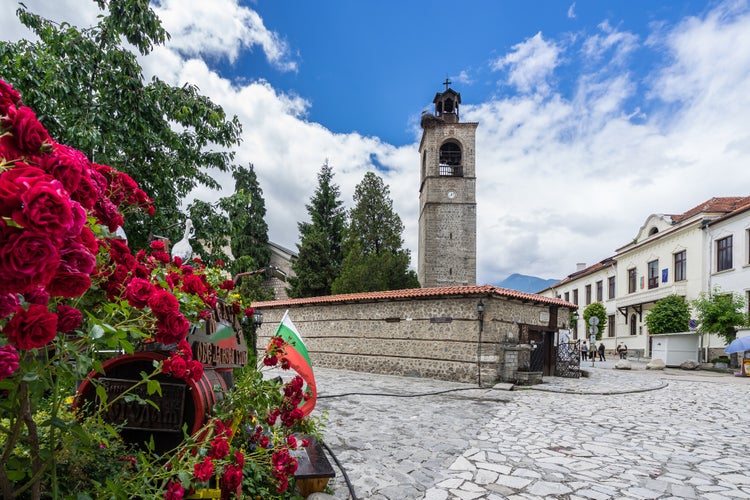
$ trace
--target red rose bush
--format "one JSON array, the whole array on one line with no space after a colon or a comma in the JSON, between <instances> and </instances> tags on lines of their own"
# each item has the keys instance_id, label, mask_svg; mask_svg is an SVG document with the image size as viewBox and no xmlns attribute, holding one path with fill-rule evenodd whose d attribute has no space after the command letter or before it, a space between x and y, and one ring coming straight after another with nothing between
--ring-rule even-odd
<instances>
[{"instance_id":1,"label":"red rose bush","mask_svg":"<svg viewBox=\"0 0 750 500\"><path fill-rule=\"evenodd\" d=\"M11 85L0 79L0 457L0 498L35 497L40 491L56 497L158 498L182 499L192 490L218 488L223 499L242 493L261 498L291 497L289 482L298 464L289 451L307 444L292 434L315 432L314 422L302 419L297 407L303 399L301 379L282 384L264 379L253 366L244 371L206 426L166 457L157 457L144 449L129 449L102 417L103 409L91 416L78 415L70 404L76 386L91 370L102 371L102 352L132 352L140 347L153 346L172 353L149 374L142 375L150 393L160 388L153 376L160 374L195 382L204 376L203 365L195 359L186 337L192 326L211 318L218 301L226 303L234 314L253 315L253 309L245 306L228 274L218 266L209 267L196 258L189 262L171 258L162 240L152 242L150 248L133 253L125 240L114 235L132 210L154 214L153 202L130 176L111 167L91 162L82 152L55 141ZM289 366L282 353L272 358L285 368Z\"/></svg>"}]
</instances>

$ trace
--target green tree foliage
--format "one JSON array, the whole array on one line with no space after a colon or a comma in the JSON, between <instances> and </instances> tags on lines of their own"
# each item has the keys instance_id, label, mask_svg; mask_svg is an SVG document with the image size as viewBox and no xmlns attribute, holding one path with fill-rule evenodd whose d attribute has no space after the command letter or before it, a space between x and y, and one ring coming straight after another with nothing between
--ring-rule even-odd
<instances>
[{"instance_id":1,"label":"green tree foliage","mask_svg":"<svg viewBox=\"0 0 750 500\"><path fill-rule=\"evenodd\" d=\"M195 238L190 241L193 250L193 254L201 257L209 266L219 260L227 264L231 264L230 256L225 251L229 246L230 225L227 216L213 205L200 200L196 200L188 206L188 214L194 225L195 233L204 236L200 238Z\"/></svg>"},{"instance_id":2,"label":"green tree foliage","mask_svg":"<svg viewBox=\"0 0 750 500\"><path fill-rule=\"evenodd\" d=\"M711 295L702 293L699 298L692 301L693 308L697 311L697 319L699 323L698 332L703 333L715 333L721 336L727 344L736 338L736 327L746 324L747 320L746 315L741 312L744 305L744 300L740 295L732 293L723 293L716 288Z\"/></svg>"},{"instance_id":3,"label":"green tree foliage","mask_svg":"<svg viewBox=\"0 0 750 500\"><path fill-rule=\"evenodd\" d=\"M332 182L333 176L332 168L326 161L318 174L318 187L306 208L310 217L310 222L300 222L298 226L301 237L298 246L298 258L293 264L293 270L297 276L290 278L290 297L308 297L330 295L333 283L340 273L343 257L343 241L346 224L346 216L340 196L339 187Z\"/></svg>"},{"instance_id":4,"label":"green tree foliage","mask_svg":"<svg viewBox=\"0 0 750 500\"><path fill-rule=\"evenodd\" d=\"M268 227L265 220L266 210L262 190L259 185L253 165L246 167L237 167L232 174L235 180L235 191L231 196L223 198L219 201L219 206L226 212L229 222L231 251L234 258L231 268L234 275L259 269L268 266L270 262L270 252L268 236ZM252 300L262 300L272 298L270 293L262 287L264 275L244 276L239 285L241 295Z\"/></svg>"},{"instance_id":5,"label":"green tree foliage","mask_svg":"<svg viewBox=\"0 0 750 500\"><path fill-rule=\"evenodd\" d=\"M663 334L668 333L683 332L687 330L690 317L690 312L689 305L682 296L675 295L671 295L656 301L653 307L645 319L649 334Z\"/></svg>"},{"instance_id":6,"label":"green tree foliage","mask_svg":"<svg viewBox=\"0 0 750 500\"><path fill-rule=\"evenodd\" d=\"M389 189L377 175L368 171L356 188L354 196L355 207L350 211L350 223L344 245L344 257L341 273L331 286L334 294L414 288L419 286L415 271L408 269L410 256L409 251L402 248L403 244L402 235L404 227L400 217L393 210Z\"/></svg>"},{"instance_id":7,"label":"green tree foliage","mask_svg":"<svg viewBox=\"0 0 750 500\"><path fill-rule=\"evenodd\" d=\"M41 122L58 141L83 151L95 162L109 165L132 176L155 201L157 211L154 217L131 215L126 219L125 229L132 248L145 248L150 233L164 235L166 228L175 227L174 233L166 234L175 242L182 236L178 229L185 217L176 209L188 194L199 185L217 189L219 185L211 174L212 169L231 170L232 147L239 143L241 128L238 118L227 118L222 108L200 94L194 85L174 87L156 78L146 84L135 53L122 47L123 38L144 56L167 39L168 35L146 0L96 0L102 12L95 27L78 28L65 23L57 24L29 11L23 6L17 11L20 21L39 37L35 41L0 42L0 75L23 94L25 104L34 108Z\"/></svg>"},{"instance_id":8,"label":"green tree foliage","mask_svg":"<svg viewBox=\"0 0 750 500\"><path fill-rule=\"evenodd\" d=\"M601 302L594 302L586 307L583 314L583 319L587 329L589 326L589 319L594 316L598 318L599 322L597 326L598 330L596 337L597 340L601 340L603 331L604 332L607 325L607 314L605 308Z\"/></svg>"}]
</instances>

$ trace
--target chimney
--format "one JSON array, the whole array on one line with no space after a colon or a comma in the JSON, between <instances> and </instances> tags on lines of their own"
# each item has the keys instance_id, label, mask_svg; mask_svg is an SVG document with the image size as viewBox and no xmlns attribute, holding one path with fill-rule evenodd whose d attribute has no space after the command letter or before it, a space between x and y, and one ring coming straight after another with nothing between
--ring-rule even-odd
<instances>
[{"instance_id":1,"label":"chimney","mask_svg":"<svg viewBox=\"0 0 750 500\"><path fill-rule=\"evenodd\" d=\"M585 269L586 267L586 263L577 263L576 266L576 271L581 271Z\"/></svg>"}]
</instances>

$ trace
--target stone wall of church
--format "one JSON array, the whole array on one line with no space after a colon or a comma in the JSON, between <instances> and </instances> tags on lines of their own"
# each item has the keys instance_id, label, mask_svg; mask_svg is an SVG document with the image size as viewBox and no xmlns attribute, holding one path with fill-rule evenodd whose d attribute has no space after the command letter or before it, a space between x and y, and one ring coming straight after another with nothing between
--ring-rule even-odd
<instances>
[{"instance_id":1,"label":"stone wall of church","mask_svg":"<svg viewBox=\"0 0 750 500\"><path fill-rule=\"evenodd\" d=\"M428 299L386 300L337 304L319 304L288 307L289 315L302 336L314 366L378 373L421 377L472 383L478 383L480 368L482 385L490 385L498 381L514 382L519 368L519 338L524 325L555 330L561 325L550 325L550 318L568 318L568 313L550 314L550 306L526 303L495 296L481 297L485 307L484 319L480 322L477 310L478 297L452 297ZM263 352L287 308L268 302L255 307L262 311L264 323L258 330L257 348Z\"/></svg>"}]
</instances>

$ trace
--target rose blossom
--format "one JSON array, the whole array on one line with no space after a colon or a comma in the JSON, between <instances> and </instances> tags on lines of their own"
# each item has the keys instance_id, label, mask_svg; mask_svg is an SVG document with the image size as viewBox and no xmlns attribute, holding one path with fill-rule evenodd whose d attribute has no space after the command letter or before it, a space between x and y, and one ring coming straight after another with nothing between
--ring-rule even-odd
<instances>
[{"instance_id":1,"label":"rose blossom","mask_svg":"<svg viewBox=\"0 0 750 500\"><path fill-rule=\"evenodd\" d=\"M3 331L10 342L20 349L28 350L45 346L55 338L57 328L58 318L56 314L49 312L45 305L31 304L26 311L22 306L18 306L14 315L11 319L5 326Z\"/></svg>"},{"instance_id":2,"label":"rose blossom","mask_svg":"<svg viewBox=\"0 0 750 500\"><path fill-rule=\"evenodd\" d=\"M236 491L239 487L241 485L243 476L242 468L235 465L230 465L226 467L225 471L220 480L221 490L228 492Z\"/></svg>"},{"instance_id":3,"label":"rose blossom","mask_svg":"<svg viewBox=\"0 0 750 500\"><path fill-rule=\"evenodd\" d=\"M89 274L93 272L96 262L96 258L85 245L77 241L68 241L61 250L61 261L59 271Z\"/></svg>"},{"instance_id":4,"label":"rose blossom","mask_svg":"<svg viewBox=\"0 0 750 500\"><path fill-rule=\"evenodd\" d=\"M46 305L50 299L50 295L44 287L38 287L24 293L23 295L26 302L35 304Z\"/></svg>"},{"instance_id":5,"label":"rose blossom","mask_svg":"<svg viewBox=\"0 0 750 500\"><path fill-rule=\"evenodd\" d=\"M194 465L194 475L199 481L204 482L208 481L213 475L214 471L214 467L212 462L209 457L205 457L203 461Z\"/></svg>"},{"instance_id":6,"label":"rose blossom","mask_svg":"<svg viewBox=\"0 0 750 500\"><path fill-rule=\"evenodd\" d=\"M0 173L0 215L11 216L13 212L20 209L22 205L21 196L28 187L39 180L53 181L52 176L48 175L41 168L34 167L22 162L16 162L11 169Z\"/></svg>"},{"instance_id":7,"label":"rose blossom","mask_svg":"<svg viewBox=\"0 0 750 500\"><path fill-rule=\"evenodd\" d=\"M12 375L19 367L19 356L15 347L9 344L0 347L0 381Z\"/></svg>"},{"instance_id":8,"label":"rose blossom","mask_svg":"<svg viewBox=\"0 0 750 500\"><path fill-rule=\"evenodd\" d=\"M59 181L54 180L50 181L37 181L21 194L22 207L13 212L13 220L24 228L30 228L54 234L61 234L70 230L74 224L75 220L70 200L62 185Z\"/></svg>"},{"instance_id":9,"label":"rose blossom","mask_svg":"<svg viewBox=\"0 0 750 500\"><path fill-rule=\"evenodd\" d=\"M148 299L148 305L157 317L161 317L178 312L179 308L179 303L176 297L168 291L163 289L159 289Z\"/></svg>"},{"instance_id":10,"label":"rose blossom","mask_svg":"<svg viewBox=\"0 0 750 500\"><path fill-rule=\"evenodd\" d=\"M9 106L4 119L0 120L0 126L7 130L11 131L13 141L21 150L36 153L40 151L45 142L51 144L51 139L47 131L37 119L36 115L31 108L24 106Z\"/></svg>"},{"instance_id":11,"label":"rose blossom","mask_svg":"<svg viewBox=\"0 0 750 500\"><path fill-rule=\"evenodd\" d=\"M0 320L5 318L15 311L16 307L20 304L17 294L13 293L5 293L0 295Z\"/></svg>"},{"instance_id":12,"label":"rose blossom","mask_svg":"<svg viewBox=\"0 0 750 500\"><path fill-rule=\"evenodd\" d=\"M0 283L0 293L13 292L18 292L22 293L34 287L47 285L55 274L60 262L60 255L57 246L58 242L46 234L28 231L21 231L14 228L4 228L0 224L0 239L4 239L3 244L0 248L0 276L4 276Z\"/></svg>"},{"instance_id":13,"label":"rose blossom","mask_svg":"<svg viewBox=\"0 0 750 500\"><path fill-rule=\"evenodd\" d=\"M164 361L163 368L164 373L169 374L177 378L182 378L186 376L187 370L187 364L182 357L171 357Z\"/></svg>"},{"instance_id":14,"label":"rose blossom","mask_svg":"<svg viewBox=\"0 0 750 500\"><path fill-rule=\"evenodd\" d=\"M204 369L203 364L199 361L192 359L188 361L189 373L189 380L196 382L202 378L204 374Z\"/></svg>"},{"instance_id":15,"label":"rose blossom","mask_svg":"<svg viewBox=\"0 0 750 500\"><path fill-rule=\"evenodd\" d=\"M57 331L64 333L71 333L82 325L82 312L76 308L64 305L59 305L57 308L58 324Z\"/></svg>"},{"instance_id":16,"label":"rose blossom","mask_svg":"<svg viewBox=\"0 0 750 500\"><path fill-rule=\"evenodd\" d=\"M53 153L42 156L41 166L47 172L60 181L68 193L73 193L78 189L83 175L88 169L88 160L83 153L73 148L66 145L56 143L53 146Z\"/></svg>"},{"instance_id":17,"label":"rose blossom","mask_svg":"<svg viewBox=\"0 0 750 500\"><path fill-rule=\"evenodd\" d=\"M183 500L184 496L184 489L180 483L176 481L170 481L167 485L164 497L165 500Z\"/></svg>"},{"instance_id":18,"label":"rose blossom","mask_svg":"<svg viewBox=\"0 0 750 500\"><path fill-rule=\"evenodd\" d=\"M230 448L228 441L225 438L217 437L212 440L210 444L210 448L208 456L215 459L221 459L225 457L229 454Z\"/></svg>"},{"instance_id":19,"label":"rose blossom","mask_svg":"<svg viewBox=\"0 0 750 500\"><path fill-rule=\"evenodd\" d=\"M190 323L179 311L165 315L157 316L157 331L156 336L159 341L165 344L171 344L176 343L185 338L190 328Z\"/></svg>"},{"instance_id":20,"label":"rose blossom","mask_svg":"<svg viewBox=\"0 0 750 500\"><path fill-rule=\"evenodd\" d=\"M149 280L141 278L132 278L128 284L125 291L125 297L130 305L138 309L144 308L148 303L149 298L156 290L156 288Z\"/></svg>"},{"instance_id":21,"label":"rose blossom","mask_svg":"<svg viewBox=\"0 0 750 500\"><path fill-rule=\"evenodd\" d=\"M92 286L92 282L90 276L84 273L77 273L61 271L56 273L46 288L52 296L70 298L78 297L82 295Z\"/></svg>"}]
</instances>

